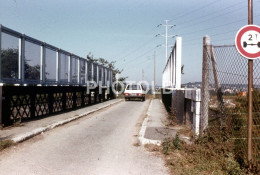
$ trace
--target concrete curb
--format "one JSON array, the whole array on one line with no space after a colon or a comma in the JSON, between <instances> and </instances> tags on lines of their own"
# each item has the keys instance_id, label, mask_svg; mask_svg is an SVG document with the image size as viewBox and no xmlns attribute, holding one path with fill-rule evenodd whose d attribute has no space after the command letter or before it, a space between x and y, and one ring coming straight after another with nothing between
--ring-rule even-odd
<instances>
[{"instance_id":1,"label":"concrete curb","mask_svg":"<svg viewBox=\"0 0 260 175\"><path fill-rule=\"evenodd\" d=\"M146 114L147 116L144 120L140 131L139 134L138 138L140 143L143 145L148 144L154 144L159 146L159 144L160 146L162 142L160 140L156 140L148 139L144 137L147 126L147 125L151 111L153 102L153 100L152 100L149 106L148 110Z\"/></svg>"},{"instance_id":2,"label":"concrete curb","mask_svg":"<svg viewBox=\"0 0 260 175\"><path fill-rule=\"evenodd\" d=\"M17 143L22 142L31 138L42 133L43 132L45 132L57 127L68 123L81 118L85 116L100 110L108 107L115 104L122 102L123 101L121 98L121 100L108 104L104 106L100 107L97 108L82 114L75 116L69 118L61 121L59 121L53 124L51 124L45 127L41 127L26 133L21 135L19 135L11 139L14 143Z\"/></svg>"}]
</instances>

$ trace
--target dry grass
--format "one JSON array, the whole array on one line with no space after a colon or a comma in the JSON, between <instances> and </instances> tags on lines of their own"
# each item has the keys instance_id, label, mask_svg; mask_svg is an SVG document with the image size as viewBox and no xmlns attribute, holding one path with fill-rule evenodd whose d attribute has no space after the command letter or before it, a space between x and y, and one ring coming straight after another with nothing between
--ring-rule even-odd
<instances>
[{"instance_id":1,"label":"dry grass","mask_svg":"<svg viewBox=\"0 0 260 175\"><path fill-rule=\"evenodd\" d=\"M235 157L232 153L232 144L223 137L223 135L215 137L213 137L210 134L198 139L192 144L187 144L179 138L179 134L177 134L175 138L165 140L161 146L154 145L150 144L145 145L146 150L163 156L166 164L171 174L178 175L192 175L197 174L206 175L210 174L217 175L227 175L225 174L234 175L241 175L246 174L246 169L241 169L239 163L235 159ZM222 141L227 145L220 144Z\"/></svg>"},{"instance_id":2,"label":"dry grass","mask_svg":"<svg viewBox=\"0 0 260 175\"><path fill-rule=\"evenodd\" d=\"M9 140L1 140L0 143L0 151L1 151L13 145L14 144L13 141Z\"/></svg>"},{"instance_id":3,"label":"dry grass","mask_svg":"<svg viewBox=\"0 0 260 175\"><path fill-rule=\"evenodd\" d=\"M138 147L141 145L139 144L141 143L137 142L133 144L133 146Z\"/></svg>"},{"instance_id":4,"label":"dry grass","mask_svg":"<svg viewBox=\"0 0 260 175\"><path fill-rule=\"evenodd\" d=\"M159 145L149 144L145 144L144 146L147 151L152 152L158 152L162 150L162 147L158 146Z\"/></svg>"}]
</instances>

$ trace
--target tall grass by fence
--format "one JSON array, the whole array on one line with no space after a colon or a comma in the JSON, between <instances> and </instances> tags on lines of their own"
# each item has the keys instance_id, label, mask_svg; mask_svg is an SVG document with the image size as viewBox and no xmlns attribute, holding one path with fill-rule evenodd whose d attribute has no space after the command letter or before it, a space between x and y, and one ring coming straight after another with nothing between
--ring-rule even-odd
<instances>
[{"instance_id":1,"label":"tall grass by fence","mask_svg":"<svg viewBox=\"0 0 260 175\"><path fill-rule=\"evenodd\" d=\"M219 46L211 45L208 37L208 41L204 42L203 57L203 73L202 77L203 81L202 94L202 111L201 126L207 128L206 131L210 134L213 139L221 138L220 143L224 149L226 147L243 168L247 168L249 164L247 160L248 148L247 142L248 138L248 93L247 95L248 87L248 60L239 55L234 45L227 45ZM260 173L260 59L254 60L253 83L254 88L253 95L253 118L252 157L253 172Z\"/></svg>"}]
</instances>

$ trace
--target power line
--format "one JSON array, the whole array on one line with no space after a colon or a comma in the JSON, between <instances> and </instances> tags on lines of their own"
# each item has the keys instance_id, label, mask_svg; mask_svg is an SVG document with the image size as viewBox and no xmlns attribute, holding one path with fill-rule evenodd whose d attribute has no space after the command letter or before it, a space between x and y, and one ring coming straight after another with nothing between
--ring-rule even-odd
<instances>
[{"instance_id":1,"label":"power line","mask_svg":"<svg viewBox=\"0 0 260 175\"><path fill-rule=\"evenodd\" d=\"M221 13L226 10L234 7L243 3L245 3L245 1L244 0L238 3L234 4L232 4L232 5L225 8L220 11L221 10L217 10L211 13L211 14L215 14L220 12ZM182 24L187 24L187 22L190 26L189 22L191 21L195 21L193 20L199 19L210 16L211 15L204 16L206 15L202 15L198 17L192 19L179 24L178 25L178 26ZM230 12L231 13L234 11ZM222 13L221 16L223 15Z\"/></svg>"},{"instance_id":2,"label":"power line","mask_svg":"<svg viewBox=\"0 0 260 175\"><path fill-rule=\"evenodd\" d=\"M181 36L189 34L193 34L198 32L205 31L211 29L219 28L225 26L239 22L246 20L248 19L246 18L239 20L229 23L226 23L221 25L208 28L200 30L194 31L191 33L189 32L181 34Z\"/></svg>"},{"instance_id":3,"label":"power line","mask_svg":"<svg viewBox=\"0 0 260 175\"><path fill-rule=\"evenodd\" d=\"M215 36L217 36L229 33L237 32L237 30L233 30L229 31L221 33L211 34L210 37ZM185 40L185 43L196 40L201 39L201 37L196 37L198 38L188 39L190 40Z\"/></svg>"},{"instance_id":4,"label":"power line","mask_svg":"<svg viewBox=\"0 0 260 175\"><path fill-rule=\"evenodd\" d=\"M153 47L155 48L150 49L144 53L140 55L137 57L134 58L136 59L132 59L125 62L125 63L129 63L133 61L137 62L141 60L139 59L144 56L157 48L158 47Z\"/></svg>"},{"instance_id":5,"label":"power line","mask_svg":"<svg viewBox=\"0 0 260 175\"><path fill-rule=\"evenodd\" d=\"M143 44L139 47L126 54L126 55L121 57L120 55L120 57L124 59L125 59L130 55L134 53L142 48L150 43L154 40L158 38L154 37L153 38L149 40Z\"/></svg>"},{"instance_id":6,"label":"power line","mask_svg":"<svg viewBox=\"0 0 260 175\"><path fill-rule=\"evenodd\" d=\"M210 17L204 20L202 20L198 22L190 23L186 23L188 24L183 26L191 26L189 25L194 26L195 26L203 23L208 21L212 20L213 17ZM220 15L217 14L215 17L215 18L218 17L226 15L232 13L237 12L235 11L230 11L232 12L227 12ZM238 9L236 10L240 10L246 7L241 7Z\"/></svg>"},{"instance_id":7,"label":"power line","mask_svg":"<svg viewBox=\"0 0 260 175\"><path fill-rule=\"evenodd\" d=\"M218 2L220 1L218 0L212 2L208 4L206 4L206 5L196 9L184 14L177 16L174 18L170 20L169 21L169 22L174 20L175 19L179 18L177 19L183 18L183 17L195 12L205 8L209 6Z\"/></svg>"}]
</instances>

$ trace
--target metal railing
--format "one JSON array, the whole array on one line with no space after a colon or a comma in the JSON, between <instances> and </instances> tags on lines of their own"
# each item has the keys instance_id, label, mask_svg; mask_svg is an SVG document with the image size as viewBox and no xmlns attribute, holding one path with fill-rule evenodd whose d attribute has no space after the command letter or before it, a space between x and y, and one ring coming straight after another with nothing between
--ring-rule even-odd
<instances>
[{"instance_id":1,"label":"metal railing","mask_svg":"<svg viewBox=\"0 0 260 175\"><path fill-rule=\"evenodd\" d=\"M182 42L182 38L180 37L176 37L176 41L168 59L166 62L165 69L164 67L162 78L162 87L165 88L173 88L180 89L181 87L181 62Z\"/></svg>"},{"instance_id":2,"label":"metal railing","mask_svg":"<svg viewBox=\"0 0 260 175\"><path fill-rule=\"evenodd\" d=\"M87 86L94 83L101 86L111 86L113 73L111 69L94 62L92 62L74 54L31 37L8 28L0 24L0 83L7 84L34 85L76 85Z\"/></svg>"}]
</instances>

